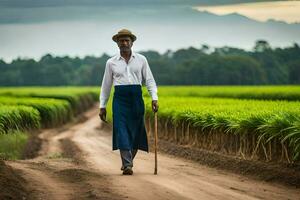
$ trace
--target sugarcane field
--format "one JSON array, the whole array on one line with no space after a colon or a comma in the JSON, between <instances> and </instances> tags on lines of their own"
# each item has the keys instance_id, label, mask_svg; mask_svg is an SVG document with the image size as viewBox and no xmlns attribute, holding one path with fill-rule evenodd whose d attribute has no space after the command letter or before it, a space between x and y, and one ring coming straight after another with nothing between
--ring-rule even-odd
<instances>
[{"instance_id":1,"label":"sugarcane field","mask_svg":"<svg viewBox=\"0 0 300 200\"><path fill-rule=\"evenodd\" d=\"M254 86L179 86L161 86L159 91L160 99L160 109L157 115L158 153L157 175L153 175L154 165L154 135L155 127L154 118L147 89L143 87L143 93L145 104L145 121L150 147L150 155L140 152L135 161L135 171L133 177L121 176L119 172L119 158L116 152L111 151L112 107L112 99L108 103L108 123L100 123L97 114L99 87L21 87L4 87L0 89L1 129L0 139L1 171L1 199L109 199L142 198L177 199L208 199L212 198L239 199L298 199L300 179L299 166L300 141L299 137L300 97L300 86L262 86L258 88Z\"/></svg>"}]
</instances>

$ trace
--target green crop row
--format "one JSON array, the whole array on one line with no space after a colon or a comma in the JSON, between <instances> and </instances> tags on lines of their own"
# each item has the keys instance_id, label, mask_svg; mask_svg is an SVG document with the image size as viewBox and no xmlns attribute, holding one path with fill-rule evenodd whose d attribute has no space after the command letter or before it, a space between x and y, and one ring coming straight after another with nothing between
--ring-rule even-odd
<instances>
[{"instance_id":1,"label":"green crop row","mask_svg":"<svg viewBox=\"0 0 300 200\"><path fill-rule=\"evenodd\" d=\"M183 123L187 124L191 127L201 130L201 133L206 134L213 132L223 133L229 135L238 135L242 136L246 134L254 137L256 145L253 146L251 151L255 153L260 145L264 148L264 144L274 141L278 141L282 144L287 144L290 151L289 157L286 159L298 160L300 156L300 109L299 102L275 101L243 100L215 98L175 97L167 96L169 97L160 97L159 103L160 107L159 112L159 119L170 122L173 126L177 126ZM150 99L146 99L146 108L147 116L152 116L153 114L151 110Z\"/></svg>"},{"instance_id":2,"label":"green crop row","mask_svg":"<svg viewBox=\"0 0 300 200\"><path fill-rule=\"evenodd\" d=\"M23 105L32 107L36 109L40 113L41 119L41 124L46 127L56 126L64 123L69 120L72 116L72 112L71 107L68 101L56 99L34 98L26 98L6 97L0 96L0 104L5 105Z\"/></svg>"},{"instance_id":3,"label":"green crop row","mask_svg":"<svg viewBox=\"0 0 300 200\"><path fill-rule=\"evenodd\" d=\"M25 106L9 106L1 104L0 105L0 134L8 133L11 130L20 130L31 129L35 129L40 127L40 113L35 109L31 107Z\"/></svg>"},{"instance_id":4,"label":"green crop row","mask_svg":"<svg viewBox=\"0 0 300 200\"><path fill-rule=\"evenodd\" d=\"M281 100L296 101L300 101L300 86L160 86L158 89L159 97L173 96L190 97L213 97L228 98L249 99L272 100ZM149 96L145 88L144 89L144 96Z\"/></svg>"},{"instance_id":5,"label":"green crop row","mask_svg":"<svg viewBox=\"0 0 300 200\"><path fill-rule=\"evenodd\" d=\"M0 104L5 105L23 105L32 107L36 109L40 114L41 120L41 124L46 127L56 126L66 122L70 119L75 115L85 110L95 103L94 102L98 100L99 88L95 87L2 87L0 90Z\"/></svg>"},{"instance_id":6,"label":"green crop row","mask_svg":"<svg viewBox=\"0 0 300 200\"><path fill-rule=\"evenodd\" d=\"M98 100L99 92L100 91L99 87L16 87L2 87L0 90L0 96L24 97L29 97L48 98L59 99L68 101L71 105L74 114L80 113L84 111L92 105Z\"/></svg>"}]
</instances>

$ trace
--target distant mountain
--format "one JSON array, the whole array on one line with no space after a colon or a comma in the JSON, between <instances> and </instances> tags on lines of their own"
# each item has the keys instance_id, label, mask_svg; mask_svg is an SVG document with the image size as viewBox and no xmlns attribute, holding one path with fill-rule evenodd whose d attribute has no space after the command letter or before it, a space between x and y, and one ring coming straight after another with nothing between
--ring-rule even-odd
<instances>
[{"instance_id":1,"label":"distant mountain","mask_svg":"<svg viewBox=\"0 0 300 200\"><path fill-rule=\"evenodd\" d=\"M181 5L172 5L176 2L183 2L180 0L175 0L174 2L166 4L155 4L153 0L144 0L142 6L135 0L131 0L127 1L133 5L122 7L124 6L115 7L118 1L102 0L85 0L85 6L78 6L81 2L83 5L83 0L64 0L66 1L56 0L49 1L43 0L5 0L0 2L0 24L21 23L39 23L52 21L71 20L97 20L104 21L113 19L116 20L125 20L129 22L140 21L155 21L159 18L159 21L167 21L170 19L171 23L181 22L188 23L193 20L208 21L213 21L222 19L226 21L249 23L257 22L256 21L240 14L235 13L224 15L218 15L205 11L201 12L192 9L193 6ZM204 0L191 0L188 2L207 2ZM270 20L273 23L285 23L280 21ZM61 6L63 5L78 5L76 6ZM124 1L122 1L124 5L129 5ZM166 3L171 1L169 0L163 0ZM92 3L96 4L98 6L91 6ZM28 6L26 9L21 6ZM39 5L43 7L34 7ZM146 4L148 1L149 5ZM231 2L230 0L226 2ZM240 0L244 2L245 0Z\"/></svg>"},{"instance_id":2,"label":"distant mountain","mask_svg":"<svg viewBox=\"0 0 300 200\"><path fill-rule=\"evenodd\" d=\"M257 1L249 0L125 0L70 0L0 0L0 7L38 7L61 6L93 6L120 5L124 6L129 5L127 6L134 5L219 5L232 4L243 3L258 2L275 1L273 0L255 0Z\"/></svg>"},{"instance_id":3,"label":"distant mountain","mask_svg":"<svg viewBox=\"0 0 300 200\"><path fill-rule=\"evenodd\" d=\"M54 53L74 55L83 55L97 53L113 53L111 35L121 28L127 27L137 33L138 39L134 47L138 50L145 50L152 49L163 52L169 49L173 50L190 46L200 47L202 43L213 47L230 46L251 49L257 39L263 39L269 41L272 46L285 46L300 42L300 24L289 24L284 22L272 20L262 22L254 20L237 13L218 15L207 12L201 12L192 8L195 4L209 2L204 0L191 0L183 1L159 0L163 3L155 4L158 0L151 1L124 0L122 4L114 5L120 1L104 0L100 1L86 0L87 6L79 6L84 0L54 0L50 1L42 0L8 0L0 1L0 41L1 45L0 52L0 57L16 57L16 55L25 55L33 57L47 53ZM31 7L37 2L43 7ZM22 5L27 7L13 7ZM93 3L100 6L91 6ZM189 2L189 5L181 2ZM233 2L229 0L222 2ZM247 2L245 1L233 1L237 2ZM215 3L221 1L211 1Z\"/></svg>"}]
</instances>

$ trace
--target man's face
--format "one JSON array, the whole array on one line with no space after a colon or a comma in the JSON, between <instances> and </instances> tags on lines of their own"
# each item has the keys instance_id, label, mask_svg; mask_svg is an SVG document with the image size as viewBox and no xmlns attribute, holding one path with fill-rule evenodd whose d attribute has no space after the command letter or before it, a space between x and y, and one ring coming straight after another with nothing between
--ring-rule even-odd
<instances>
[{"instance_id":1,"label":"man's face","mask_svg":"<svg viewBox=\"0 0 300 200\"><path fill-rule=\"evenodd\" d=\"M131 51L131 48L133 44L131 37L127 36L122 36L118 38L117 43L120 50L121 51Z\"/></svg>"}]
</instances>

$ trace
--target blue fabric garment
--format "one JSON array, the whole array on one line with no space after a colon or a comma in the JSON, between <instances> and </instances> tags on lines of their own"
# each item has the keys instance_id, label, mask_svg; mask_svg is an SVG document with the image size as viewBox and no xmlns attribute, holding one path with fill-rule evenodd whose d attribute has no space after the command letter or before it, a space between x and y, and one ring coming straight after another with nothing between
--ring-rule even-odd
<instances>
[{"instance_id":1,"label":"blue fabric garment","mask_svg":"<svg viewBox=\"0 0 300 200\"><path fill-rule=\"evenodd\" d=\"M144 102L142 96L142 90L141 85L116 85L114 90L113 103L113 150L118 150L116 149L124 150L139 149L144 151L149 152L146 131L144 123L144 115L145 111Z\"/></svg>"}]
</instances>

